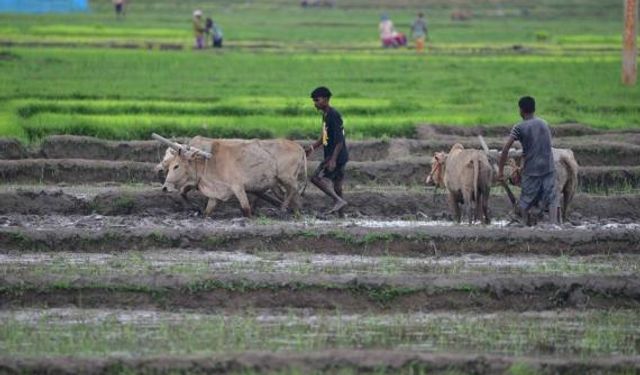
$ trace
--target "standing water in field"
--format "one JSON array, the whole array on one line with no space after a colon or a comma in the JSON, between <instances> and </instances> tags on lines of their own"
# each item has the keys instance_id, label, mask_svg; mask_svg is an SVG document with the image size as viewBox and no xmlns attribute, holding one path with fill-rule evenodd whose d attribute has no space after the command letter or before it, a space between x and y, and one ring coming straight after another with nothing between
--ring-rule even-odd
<instances>
[{"instance_id":1,"label":"standing water in field","mask_svg":"<svg viewBox=\"0 0 640 375\"><path fill-rule=\"evenodd\" d=\"M28 1L20 0L0 0L0 13L53 13L82 12L89 11L88 0L32 0Z\"/></svg>"}]
</instances>

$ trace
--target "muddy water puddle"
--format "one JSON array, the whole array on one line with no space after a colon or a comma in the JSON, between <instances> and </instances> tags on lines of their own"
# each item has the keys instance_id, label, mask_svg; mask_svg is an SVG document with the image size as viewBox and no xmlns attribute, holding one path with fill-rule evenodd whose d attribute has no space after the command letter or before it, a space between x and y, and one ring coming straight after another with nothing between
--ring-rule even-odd
<instances>
[{"instance_id":1,"label":"muddy water puddle","mask_svg":"<svg viewBox=\"0 0 640 375\"><path fill-rule=\"evenodd\" d=\"M0 254L0 275L57 275L72 278L83 276L114 276L167 274L204 277L219 274L273 273L310 275L317 274L408 275L447 274L487 274L491 273L508 274L581 275L586 274L611 275L633 275L640 272L640 254L621 254L578 256L551 256L537 255L512 257L472 254L453 256L402 257L392 256L332 255L300 252L286 253L265 251L251 252L210 252L194 250L163 249L159 250L106 253L85 253L67 252L45 253L14 253Z\"/></svg>"},{"instance_id":2,"label":"muddy water puddle","mask_svg":"<svg viewBox=\"0 0 640 375\"><path fill-rule=\"evenodd\" d=\"M230 315L214 315L174 312L112 310L49 309L0 311L0 349L5 354L36 355L97 355L124 354L128 356L155 354L190 354L245 350L285 350L304 351L334 348L377 348L410 350L479 352L501 354L562 356L569 355L638 355L640 348L636 345L640 337L640 316L634 311L554 311L519 313L457 313L366 314L316 313L312 310L258 310Z\"/></svg>"},{"instance_id":3,"label":"muddy water puddle","mask_svg":"<svg viewBox=\"0 0 640 375\"><path fill-rule=\"evenodd\" d=\"M82 215L10 215L0 216L0 227L19 227L37 230L48 230L62 228L85 228L93 230L118 229L151 229L155 228L164 229L234 229L240 227L252 228L277 227L314 229L318 228L348 228L352 227L367 228L402 228L455 227L500 228L523 227L519 224L505 220L493 221L490 225L474 224L458 224L450 221L440 220L401 220L349 218L345 219L325 220L310 216L304 216L287 220L278 220L262 217L251 219L240 218L228 220L217 220L189 215L135 216L107 216L95 214L86 216ZM575 229L588 231L597 229L620 230L640 230L640 223L614 220L603 220L595 222L583 222L578 225L567 224L559 225L542 224L538 226L530 228L531 231L561 231L567 229Z\"/></svg>"},{"instance_id":4,"label":"muddy water puddle","mask_svg":"<svg viewBox=\"0 0 640 375\"><path fill-rule=\"evenodd\" d=\"M15 184L4 184L0 185L0 193L33 192L38 194L43 193L51 194L62 193L83 200L89 200L94 198L98 195L110 192L117 191L124 194L131 193L138 193L147 191L160 190L162 183L140 184L133 183L129 184L106 182L105 183L85 184L68 184L64 183L56 184L27 185Z\"/></svg>"}]
</instances>

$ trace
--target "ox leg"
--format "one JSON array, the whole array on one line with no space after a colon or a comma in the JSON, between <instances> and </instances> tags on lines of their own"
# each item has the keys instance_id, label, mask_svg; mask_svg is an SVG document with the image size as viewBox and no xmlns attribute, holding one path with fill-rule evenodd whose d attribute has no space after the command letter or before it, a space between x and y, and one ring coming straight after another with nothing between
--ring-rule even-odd
<instances>
[{"instance_id":1,"label":"ox leg","mask_svg":"<svg viewBox=\"0 0 640 375\"><path fill-rule=\"evenodd\" d=\"M284 187L285 193L281 208L282 212L286 212L292 203L295 199L298 193L297 182L296 180L292 180L286 181L279 181Z\"/></svg>"},{"instance_id":2,"label":"ox leg","mask_svg":"<svg viewBox=\"0 0 640 375\"><path fill-rule=\"evenodd\" d=\"M279 207L283 204L282 203L279 199L271 197L271 196L266 193L262 192L253 193L256 195L256 196L274 206Z\"/></svg>"},{"instance_id":3,"label":"ox leg","mask_svg":"<svg viewBox=\"0 0 640 375\"><path fill-rule=\"evenodd\" d=\"M472 194L468 193L470 194L463 194L463 197L465 209L465 214L467 215L469 222L470 226L473 222L474 216L473 209L473 205Z\"/></svg>"},{"instance_id":4,"label":"ox leg","mask_svg":"<svg viewBox=\"0 0 640 375\"><path fill-rule=\"evenodd\" d=\"M461 212L456 195L454 193L450 192L449 191L448 197L448 201L451 209L454 214L453 217L454 221L458 222L459 223L461 219Z\"/></svg>"},{"instance_id":5,"label":"ox leg","mask_svg":"<svg viewBox=\"0 0 640 375\"><path fill-rule=\"evenodd\" d=\"M207 203L204 213L204 216L205 218L210 216L215 209L218 203L218 199L214 198L210 198Z\"/></svg>"},{"instance_id":6,"label":"ox leg","mask_svg":"<svg viewBox=\"0 0 640 375\"><path fill-rule=\"evenodd\" d=\"M563 201L561 207L562 221L565 222L567 221L568 213L568 207L572 200L574 195L574 191L566 187L563 196Z\"/></svg>"},{"instance_id":7,"label":"ox leg","mask_svg":"<svg viewBox=\"0 0 640 375\"><path fill-rule=\"evenodd\" d=\"M490 224L491 220L490 219L488 206L488 202L490 194L490 189L487 190L482 196L482 209L484 218L484 222L486 225Z\"/></svg>"},{"instance_id":8,"label":"ox leg","mask_svg":"<svg viewBox=\"0 0 640 375\"><path fill-rule=\"evenodd\" d=\"M250 218L252 215L251 207L249 203L248 198L244 189L238 188L234 188L233 191L240 204L244 216Z\"/></svg>"},{"instance_id":9,"label":"ox leg","mask_svg":"<svg viewBox=\"0 0 640 375\"><path fill-rule=\"evenodd\" d=\"M476 197L474 215L474 220L476 221L480 221L484 223L484 209L483 205L484 199L485 194L484 193L480 191L477 195Z\"/></svg>"}]
</instances>

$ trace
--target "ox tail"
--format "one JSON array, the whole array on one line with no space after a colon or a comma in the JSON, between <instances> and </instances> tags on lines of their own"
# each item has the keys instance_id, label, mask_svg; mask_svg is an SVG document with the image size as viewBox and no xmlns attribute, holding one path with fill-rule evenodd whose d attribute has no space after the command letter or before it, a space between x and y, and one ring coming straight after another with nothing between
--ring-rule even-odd
<instances>
[{"instance_id":1,"label":"ox tail","mask_svg":"<svg viewBox=\"0 0 640 375\"><path fill-rule=\"evenodd\" d=\"M569 206L577 189L578 179L578 169L579 167L575 159L568 157L563 155L560 159L560 163L566 168L567 172L567 180L565 186L555 188L557 192L562 191L563 195L563 200L561 208L561 213L563 221L566 221Z\"/></svg>"},{"instance_id":2,"label":"ox tail","mask_svg":"<svg viewBox=\"0 0 640 375\"><path fill-rule=\"evenodd\" d=\"M304 164L303 170L304 168L304 174L305 178L304 179L304 183L302 189L300 193L300 196L303 196L305 192L308 185L308 172L307 170L308 166L308 162L307 158L306 153L303 148L303 154L302 152Z\"/></svg>"},{"instance_id":3,"label":"ox tail","mask_svg":"<svg viewBox=\"0 0 640 375\"><path fill-rule=\"evenodd\" d=\"M472 159L473 169L473 194L475 198L476 204L477 205L479 201L478 178L479 180L479 165L480 163L477 156Z\"/></svg>"}]
</instances>

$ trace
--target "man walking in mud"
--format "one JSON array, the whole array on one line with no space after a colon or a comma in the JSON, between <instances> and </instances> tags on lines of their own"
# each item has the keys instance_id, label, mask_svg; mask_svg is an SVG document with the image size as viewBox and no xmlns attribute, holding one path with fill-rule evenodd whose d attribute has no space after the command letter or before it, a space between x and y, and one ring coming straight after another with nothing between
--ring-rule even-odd
<instances>
[{"instance_id":1,"label":"man walking in mud","mask_svg":"<svg viewBox=\"0 0 640 375\"><path fill-rule=\"evenodd\" d=\"M535 116L535 99L526 95L519 100L520 114L523 121L513 127L500 156L497 179L504 181L503 169L508 156L509 150L514 141L519 141L522 146L523 170L522 168L521 194L516 213L524 220L527 225L531 225L530 209L537 205L543 210L549 209L549 219L551 223L557 223L558 209L555 194L555 170L552 150L550 129L545 121Z\"/></svg>"},{"instance_id":2,"label":"man walking in mud","mask_svg":"<svg viewBox=\"0 0 640 375\"><path fill-rule=\"evenodd\" d=\"M342 117L339 112L330 106L331 91L325 87L318 87L312 91L311 95L315 108L322 112L323 125L322 134L319 140L304 149L308 158L316 149L323 145L324 156L323 160L316 170L311 179L312 183L334 200L334 206L328 213L341 213L341 211L348 203L343 198L343 192L342 187L344 176L344 169L348 159L348 152L345 140Z\"/></svg>"}]
</instances>

